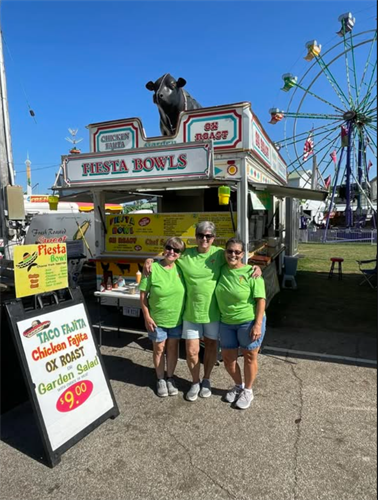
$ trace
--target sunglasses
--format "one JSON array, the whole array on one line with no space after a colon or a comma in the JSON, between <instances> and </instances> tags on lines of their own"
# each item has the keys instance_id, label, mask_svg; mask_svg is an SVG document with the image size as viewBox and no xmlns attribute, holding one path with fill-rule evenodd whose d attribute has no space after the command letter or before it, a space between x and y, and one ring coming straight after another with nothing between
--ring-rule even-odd
<instances>
[{"instance_id":1,"label":"sunglasses","mask_svg":"<svg viewBox=\"0 0 378 500\"><path fill-rule=\"evenodd\" d=\"M237 256L240 256L243 252L241 251L228 249L226 250L227 254L231 255L234 254Z\"/></svg>"},{"instance_id":2,"label":"sunglasses","mask_svg":"<svg viewBox=\"0 0 378 500\"><path fill-rule=\"evenodd\" d=\"M177 248L175 248L169 245L166 245L165 248L166 250L171 251L173 250L175 254L180 254L181 252L181 250Z\"/></svg>"},{"instance_id":3,"label":"sunglasses","mask_svg":"<svg viewBox=\"0 0 378 500\"><path fill-rule=\"evenodd\" d=\"M204 239L206 238L208 240L214 238L214 235L212 234L207 234L199 233L195 236L200 239Z\"/></svg>"}]
</instances>

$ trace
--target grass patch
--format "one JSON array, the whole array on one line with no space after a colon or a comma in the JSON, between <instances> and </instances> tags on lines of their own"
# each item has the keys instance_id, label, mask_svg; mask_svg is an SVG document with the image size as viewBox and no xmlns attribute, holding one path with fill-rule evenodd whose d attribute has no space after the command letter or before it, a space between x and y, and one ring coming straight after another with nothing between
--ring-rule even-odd
<instances>
[{"instance_id":1,"label":"grass patch","mask_svg":"<svg viewBox=\"0 0 378 500\"><path fill-rule=\"evenodd\" d=\"M376 258L377 245L353 244L300 244L299 251L301 257L298 262L298 268L296 276L297 290L281 289L280 293L275 296L267 311L268 321L273 327L287 329L295 331L304 331L309 333L319 331L332 333L337 332L366 335L370 337L376 337L377 321L377 292L367 284L360 286L363 277L359 270L356 260L368 260ZM328 279L331 257L344 257L342 281L338 280L337 271L332 280ZM373 263L365 267L375 267Z\"/></svg>"},{"instance_id":2,"label":"grass patch","mask_svg":"<svg viewBox=\"0 0 378 500\"><path fill-rule=\"evenodd\" d=\"M311 244L301 243L299 247L300 258L298 262L298 271L321 272L328 273L331 265L330 257L340 257L344 259L342 266L344 273L360 273L356 260L368 260L375 259L377 254L377 246L369 244ZM367 268L374 268L374 262L370 265L366 265Z\"/></svg>"}]
</instances>

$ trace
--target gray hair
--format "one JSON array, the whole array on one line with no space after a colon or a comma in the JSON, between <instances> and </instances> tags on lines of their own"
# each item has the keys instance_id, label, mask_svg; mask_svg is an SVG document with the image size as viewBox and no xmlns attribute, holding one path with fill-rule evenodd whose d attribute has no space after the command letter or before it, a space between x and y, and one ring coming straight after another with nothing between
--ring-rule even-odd
<instances>
[{"instance_id":1,"label":"gray hair","mask_svg":"<svg viewBox=\"0 0 378 500\"><path fill-rule=\"evenodd\" d=\"M209 221L205 221L198 223L196 226L196 235L205 231L210 231L215 237L216 233L216 230L215 225L213 222Z\"/></svg>"}]
</instances>

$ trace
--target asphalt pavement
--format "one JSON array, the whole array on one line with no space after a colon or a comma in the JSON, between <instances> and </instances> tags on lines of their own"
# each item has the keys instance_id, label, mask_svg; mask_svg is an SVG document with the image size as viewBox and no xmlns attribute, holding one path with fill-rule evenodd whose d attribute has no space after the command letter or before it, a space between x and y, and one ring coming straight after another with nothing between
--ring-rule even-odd
<instances>
[{"instance_id":1,"label":"asphalt pavement","mask_svg":"<svg viewBox=\"0 0 378 500\"><path fill-rule=\"evenodd\" d=\"M255 387L255 398L250 409L246 411L235 410L221 399L232 384L221 361L213 370L213 397L190 403L183 398L189 387L188 372L184 357L180 357L176 373L179 396L161 399L156 396L151 346L145 334L111 330L104 332L101 351L120 412L116 419L108 420L62 455L61 463L52 469L46 465L41 442L29 403L21 405L2 416L0 451L0 495L3 500L27 499L134 500L190 500L225 499L258 500L375 500L377 496L377 445L376 366L340 359L304 356L265 349L259 358L260 368ZM128 329L128 320L122 317L122 329ZM270 334L268 328L265 343L269 346Z\"/></svg>"}]
</instances>

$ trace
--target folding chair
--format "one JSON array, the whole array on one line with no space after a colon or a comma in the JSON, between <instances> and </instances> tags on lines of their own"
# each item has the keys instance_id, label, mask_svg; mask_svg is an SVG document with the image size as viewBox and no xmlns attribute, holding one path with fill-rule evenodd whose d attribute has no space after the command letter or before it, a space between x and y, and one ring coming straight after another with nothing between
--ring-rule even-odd
<instances>
[{"instance_id":1,"label":"folding chair","mask_svg":"<svg viewBox=\"0 0 378 500\"><path fill-rule=\"evenodd\" d=\"M370 283L369 284L373 289L377 287L376 282L377 284L377 259L371 259L373 260L357 261L360 270L363 275L364 278L360 284L360 286L366 282ZM372 263L375 262L375 268L368 269L361 267L367 264L368 264ZM371 283L375 280L375 286Z\"/></svg>"}]
</instances>

